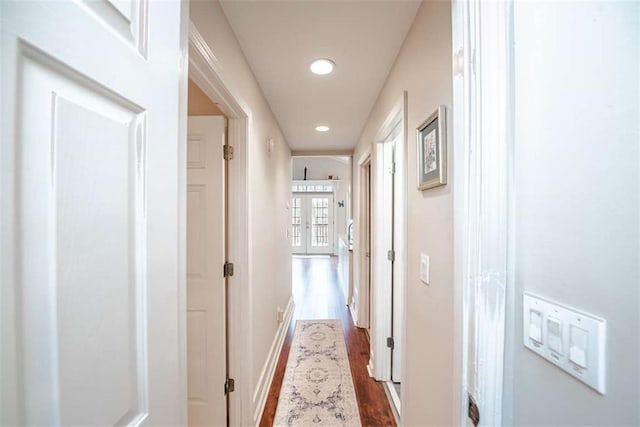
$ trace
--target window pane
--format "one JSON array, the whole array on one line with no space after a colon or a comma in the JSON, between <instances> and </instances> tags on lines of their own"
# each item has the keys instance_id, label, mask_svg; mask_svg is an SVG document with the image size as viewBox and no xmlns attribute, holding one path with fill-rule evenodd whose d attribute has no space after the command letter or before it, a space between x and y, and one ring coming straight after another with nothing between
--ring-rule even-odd
<instances>
[{"instance_id":1,"label":"window pane","mask_svg":"<svg viewBox=\"0 0 640 427\"><path fill-rule=\"evenodd\" d=\"M292 246L297 247L301 246L301 198L293 198L291 203L292 209Z\"/></svg>"},{"instance_id":2,"label":"window pane","mask_svg":"<svg viewBox=\"0 0 640 427\"><path fill-rule=\"evenodd\" d=\"M328 221L328 210L329 202L328 198L312 198L312 226L311 245L315 247L328 247L328 234L329 230Z\"/></svg>"}]
</instances>

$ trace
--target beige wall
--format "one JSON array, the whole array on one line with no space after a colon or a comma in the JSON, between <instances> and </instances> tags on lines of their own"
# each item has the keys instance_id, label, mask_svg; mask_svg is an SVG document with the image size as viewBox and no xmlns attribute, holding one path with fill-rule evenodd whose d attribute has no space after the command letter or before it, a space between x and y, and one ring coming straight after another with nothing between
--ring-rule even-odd
<instances>
[{"instance_id":1,"label":"beige wall","mask_svg":"<svg viewBox=\"0 0 640 427\"><path fill-rule=\"evenodd\" d=\"M290 224L290 214L287 207L290 199L291 171L291 161L290 150L279 127L245 59L238 42L227 21L218 1L194 1L190 6L191 19L219 61L221 75L230 90L249 113L249 131L247 176L250 201L250 255L251 297L249 314L252 327L250 331L252 347L247 357L252 359L250 369L252 388L248 394L253 395L278 328L276 317L277 307L285 308L291 295L291 268L290 245L286 232ZM275 151L270 155L266 154L266 138L275 139ZM247 413L252 413L255 408L251 408Z\"/></svg>"},{"instance_id":2,"label":"beige wall","mask_svg":"<svg viewBox=\"0 0 640 427\"><path fill-rule=\"evenodd\" d=\"M211 101L209 97L198 87L196 83L189 79L188 84L188 115L192 116L197 115L224 115L217 105Z\"/></svg>"},{"instance_id":3,"label":"beige wall","mask_svg":"<svg viewBox=\"0 0 640 427\"><path fill-rule=\"evenodd\" d=\"M452 99L451 38L451 10L449 1L426 1L421 5L416 18L367 122L354 153L354 180L358 178L357 162L367 147L373 144L374 137L392 108L400 99L404 90L408 91L408 213L408 237L407 316L406 379L405 412L402 416L403 425L451 425L457 423L456 414L453 342L454 329L453 270L453 211L451 149L449 153L448 185L421 192L416 189L416 128L442 103L450 112ZM431 284L426 286L419 281L419 258L421 252L429 254L431 262ZM449 122L448 131L451 138L451 127ZM354 201L359 199L358 194L354 194Z\"/></svg>"},{"instance_id":4,"label":"beige wall","mask_svg":"<svg viewBox=\"0 0 640 427\"><path fill-rule=\"evenodd\" d=\"M508 313L505 385L505 425L640 425L640 342L639 211L640 35L640 2L516 2L514 6L514 131L515 135L514 164L514 290ZM523 347L522 294L525 290L607 319L606 395L601 395ZM542 25L550 30L540 32Z\"/></svg>"}]
</instances>

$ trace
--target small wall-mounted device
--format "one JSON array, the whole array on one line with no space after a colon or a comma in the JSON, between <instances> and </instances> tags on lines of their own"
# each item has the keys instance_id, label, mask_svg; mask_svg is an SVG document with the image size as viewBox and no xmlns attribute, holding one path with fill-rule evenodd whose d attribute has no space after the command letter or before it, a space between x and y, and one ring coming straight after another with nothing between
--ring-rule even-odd
<instances>
[{"instance_id":1,"label":"small wall-mounted device","mask_svg":"<svg viewBox=\"0 0 640 427\"><path fill-rule=\"evenodd\" d=\"M273 138L267 138L266 143L266 145L267 153L270 154L273 152L275 146L275 142Z\"/></svg>"},{"instance_id":2,"label":"small wall-mounted device","mask_svg":"<svg viewBox=\"0 0 640 427\"><path fill-rule=\"evenodd\" d=\"M429 285L430 277L430 259L428 255L423 253L421 253L420 258L420 278L422 282L426 285Z\"/></svg>"},{"instance_id":3,"label":"small wall-mounted device","mask_svg":"<svg viewBox=\"0 0 640 427\"><path fill-rule=\"evenodd\" d=\"M602 394L606 393L606 321L598 317L555 302L550 301L526 292L523 299L523 330L524 346Z\"/></svg>"}]
</instances>

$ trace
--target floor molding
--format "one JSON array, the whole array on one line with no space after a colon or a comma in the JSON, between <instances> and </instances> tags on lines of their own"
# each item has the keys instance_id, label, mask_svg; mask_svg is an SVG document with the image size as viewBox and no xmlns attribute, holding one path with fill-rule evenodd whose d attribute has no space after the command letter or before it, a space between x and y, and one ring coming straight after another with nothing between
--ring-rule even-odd
<instances>
[{"instance_id":1,"label":"floor molding","mask_svg":"<svg viewBox=\"0 0 640 427\"><path fill-rule=\"evenodd\" d=\"M355 301L352 300L350 305L349 303L348 306L352 319L354 323L357 327L361 327L358 321L356 304Z\"/></svg>"},{"instance_id":2,"label":"floor molding","mask_svg":"<svg viewBox=\"0 0 640 427\"><path fill-rule=\"evenodd\" d=\"M373 367L372 369L371 358L370 360L366 367L367 369L367 371L370 377L375 379L375 377L373 373Z\"/></svg>"},{"instance_id":3,"label":"floor molding","mask_svg":"<svg viewBox=\"0 0 640 427\"><path fill-rule=\"evenodd\" d=\"M385 394L388 400L394 416L396 423L398 426L402 425L400 415L400 399L396 392L393 388L392 382L388 381L384 381L384 388Z\"/></svg>"},{"instance_id":4,"label":"floor molding","mask_svg":"<svg viewBox=\"0 0 640 427\"><path fill-rule=\"evenodd\" d=\"M281 350L286 337L295 308L295 304L291 296L285 310L284 319L277 331L270 349L268 356L253 394L254 415L253 419L256 426L259 424L262 417L268 394L273 378Z\"/></svg>"}]
</instances>

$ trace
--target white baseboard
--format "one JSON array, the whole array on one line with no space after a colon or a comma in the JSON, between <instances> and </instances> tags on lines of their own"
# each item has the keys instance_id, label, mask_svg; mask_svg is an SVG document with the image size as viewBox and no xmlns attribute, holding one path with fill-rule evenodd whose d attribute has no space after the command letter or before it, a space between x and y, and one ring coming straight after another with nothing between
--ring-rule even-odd
<instances>
[{"instance_id":1,"label":"white baseboard","mask_svg":"<svg viewBox=\"0 0 640 427\"><path fill-rule=\"evenodd\" d=\"M354 324L356 327L360 327L359 323L358 322L357 310L356 309L355 301L352 299L351 303L348 305Z\"/></svg>"},{"instance_id":2,"label":"white baseboard","mask_svg":"<svg viewBox=\"0 0 640 427\"><path fill-rule=\"evenodd\" d=\"M369 362L367 365L367 371L368 373L370 378L374 378L375 380L375 377L373 373L373 369L371 361L371 358Z\"/></svg>"},{"instance_id":3,"label":"white baseboard","mask_svg":"<svg viewBox=\"0 0 640 427\"><path fill-rule=\"evenodd\" d=\"M400 410L401 406L400 397L397 393L391 381L385 381L383 385L385 392L387 398L391 407L397 426L402 425L400 417L401 413Z\"/></svg>"},{"instance_id":4,"label":"white baseboard","mask_svg":"<svg viewBox=\"0 0 640 427\"><path fill-rule=\"evenodd\" d=\"M253 395L254 416L253 417L255 425L259 425L264 409L269 391L283 344L285 340L293 314L295 308L295 304L291 296L284 313L284 318L277 331L261 373Z\"/></svg>"}]
</instances>

